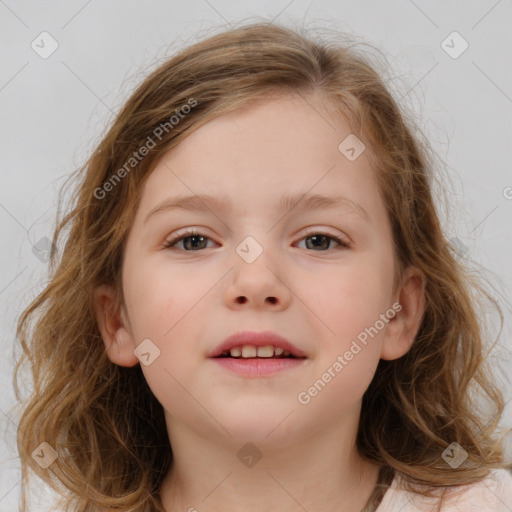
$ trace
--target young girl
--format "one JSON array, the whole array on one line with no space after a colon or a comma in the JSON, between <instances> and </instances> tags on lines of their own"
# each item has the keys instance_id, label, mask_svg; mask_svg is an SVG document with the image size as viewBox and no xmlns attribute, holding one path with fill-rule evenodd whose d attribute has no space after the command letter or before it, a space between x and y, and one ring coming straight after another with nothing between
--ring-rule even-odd
<instances>
[{"instance_id":1,"label":"young girl","mask_svg":"<svg viewBox=\"0 0 512 512\"><path fill-rule=\"evenodd\" d=\"M486 342L469 281L441 230L430 189L432 167L428 146L419 142L369 61L347 46L319 42L279 25L259 23L227 31L191 46L156 69L133 93L81 173L72 211L57 223L55 246L67 231L63 252L51 252L51 282L19 318L18 333L25 355L18 365L29 359L35 387L20 422L18 443L26 482L29 468L64 496L63 511L345 511L512 511L512 485L496 430L504 402L485 365Z\"/></svg>"}]
</instances>

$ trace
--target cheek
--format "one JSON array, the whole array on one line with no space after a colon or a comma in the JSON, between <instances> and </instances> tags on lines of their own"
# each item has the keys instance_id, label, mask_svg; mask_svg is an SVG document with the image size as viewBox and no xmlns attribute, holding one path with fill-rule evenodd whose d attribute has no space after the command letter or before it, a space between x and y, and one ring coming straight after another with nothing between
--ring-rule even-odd
<instances>
[{"instance_id":1,"label":"cheek","mask_svg":"<svg viewBox=\"0 0 512 512\"><path fill-rule=\"evenodd\" d=\"M194 333L207 332L207 319L203 308L212 306L209 302L208 292L218 279L215 273L204 279L186 272L173 270L170 265L158 265L153 261L149 264L138 260L133 255L126 262L123 272L123 283L133 337L135 345L139 345L143 340L149 339L155 346L149 345L156 357L151 356L152 362L147 366L141 363L141 367L149 386L157 398L164 407L175 408L191 407L193 402L187 403L189 397L180 384L188 382L196 370L198 359L203 356Z\"/></svg>"},{"instance_id":2,"label":"cheek","mask_svg":"<svg viewBox=\"0 0 512 512\"><path fill-rule=\"evenodd\" d=\"M313 276L311 282L304 281L303 294L310 290L308 304L317 315L319 321L330 334L338 339L349 340L356 336L366 328L372 326L391 306L390 300L392 295L392 265L376 261L363 255L354 264L326 270L325 278L320 280L319 275Z\"/></svg>"},{"instance_id":3,"label":"cheek","mask_svg":"<svg viewBox=\"0 0 512 512\"><path fill-rule=\"evenodd\" d=\"M212 284L207 279L203 280L195 275L191 276L171 265L160 265L152 260L147 262L138 262L136 258L132 258L125 266L123 273L125 296L130 313L131 324L136 337L147 337L166 338L180 320L194 313L194 307L207 293Z\"/></svg>"}]
</instances>

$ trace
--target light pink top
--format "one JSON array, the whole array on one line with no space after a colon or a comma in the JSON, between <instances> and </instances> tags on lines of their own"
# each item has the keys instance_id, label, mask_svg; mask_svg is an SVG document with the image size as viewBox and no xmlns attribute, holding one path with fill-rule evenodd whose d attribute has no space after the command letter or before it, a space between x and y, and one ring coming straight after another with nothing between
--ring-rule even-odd
<instances>
[{"instance_id":1,"label":"light pink top","mask_svg":"<svg viewBox=\"0 0 512 512\"><path fill-rule=\"evenodd\" d=\"M512 512L512 474L505 469L494 470L484 479L476 484L459 487L446 492L440 511L445 512ZM376 512L437 512L439 499L429 499L421 495L408 492L400 487L400 479L396 476L386 493Z\"/></svg>"}]
</instances>

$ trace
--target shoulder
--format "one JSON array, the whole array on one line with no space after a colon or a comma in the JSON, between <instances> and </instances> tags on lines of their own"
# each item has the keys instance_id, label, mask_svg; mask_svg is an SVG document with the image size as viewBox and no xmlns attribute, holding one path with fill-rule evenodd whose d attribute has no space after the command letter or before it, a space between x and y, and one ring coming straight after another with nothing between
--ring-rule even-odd
<instances>
[{"instance_id":1,"label":"shoulder","mask_svg":"<svg viewBox=\"0 0 512 512\"><path fill-rule=\"evenodd\" d=\"M397 510L404 512L424 512L428 511L453 512L512 512L512 473L503 469L491 471L487 477L476 483L455 488L446 488L440 510L438 509L439 503L438 499L427 498L418 494L408 492L400 487L400 478L395 478L385 495L382 502L376 512L393 512Z\"/></svg>"}]
</instances>

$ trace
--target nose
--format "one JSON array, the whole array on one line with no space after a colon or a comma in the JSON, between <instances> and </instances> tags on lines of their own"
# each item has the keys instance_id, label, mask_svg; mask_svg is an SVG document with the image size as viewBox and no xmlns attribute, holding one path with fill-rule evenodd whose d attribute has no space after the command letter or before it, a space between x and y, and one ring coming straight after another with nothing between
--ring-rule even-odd
<instances>
[{"instance_id":1,"label":"nose","mask_svg":"<svg viewBox=\"0 0 512 512\"><path fill-rule=\"evenodd\" d=\"M290 304L292 293L280 266L269 250L265 249L254 261L249 262L235 253L234 260L234 267L230 282L225 291L225 302L228 307L235 308L250 308L260 310L268 309L275 311L286 309Z\"/></svg>"}]
</instances>

